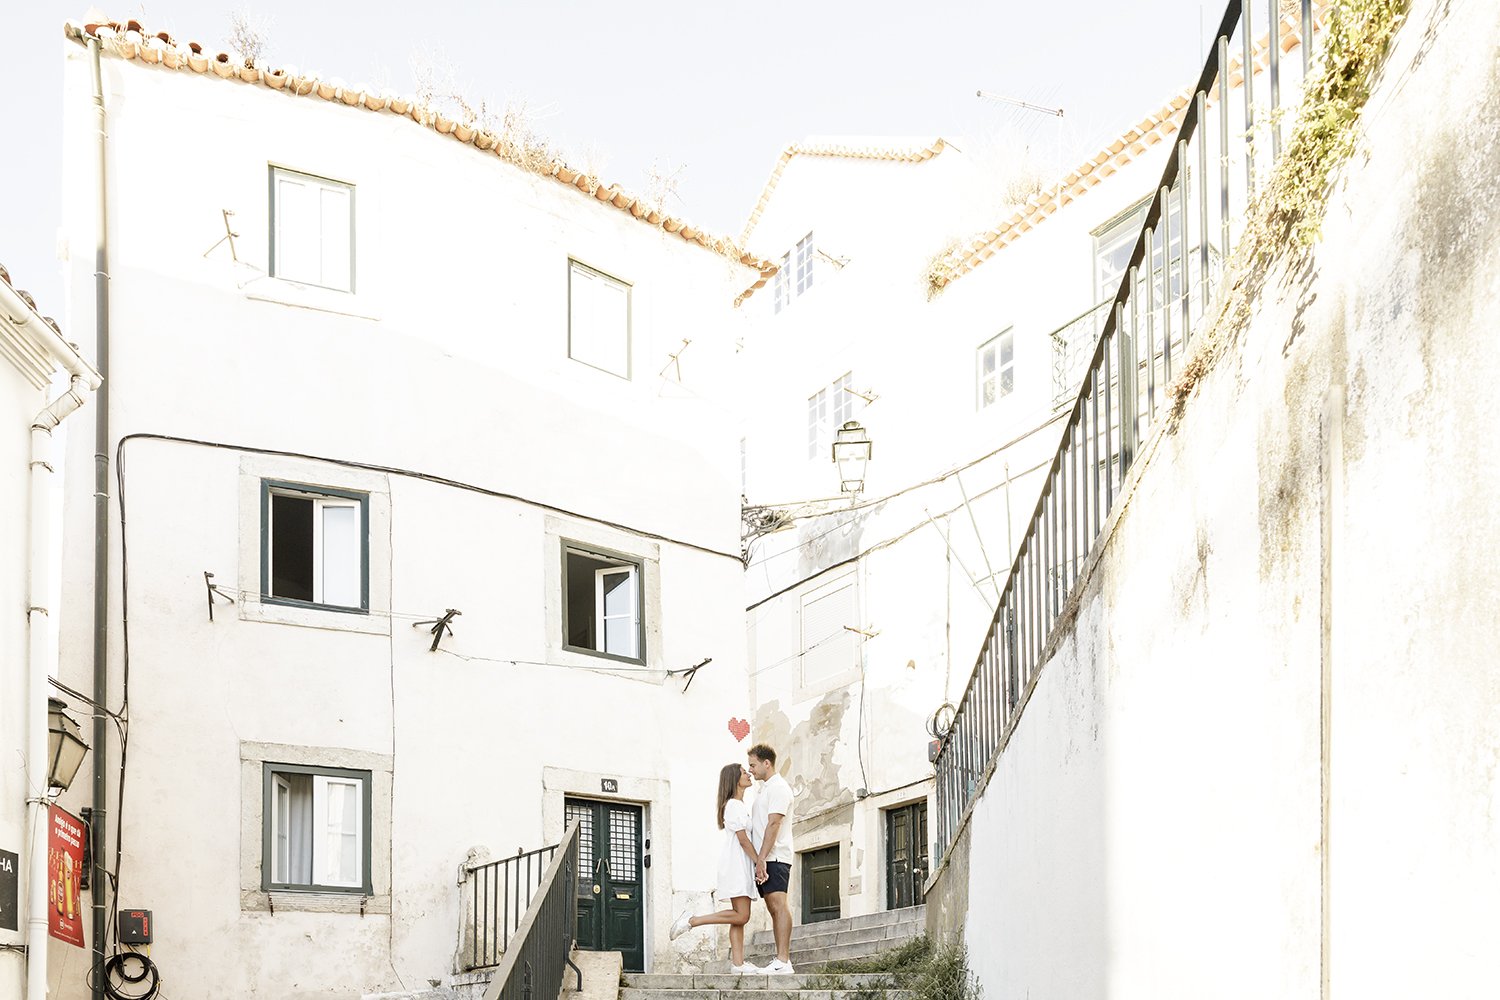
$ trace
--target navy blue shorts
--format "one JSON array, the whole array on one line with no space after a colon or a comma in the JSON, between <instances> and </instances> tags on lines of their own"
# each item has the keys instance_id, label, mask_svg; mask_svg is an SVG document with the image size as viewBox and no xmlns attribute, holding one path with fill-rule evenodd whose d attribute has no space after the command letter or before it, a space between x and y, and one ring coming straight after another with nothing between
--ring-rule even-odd
<instances>
[{"instance_id":1,"label":"navy blue shorts","mask_svg":"<svg viewBox=\"0 0 1500 1000\"><path fill-rule=\"evenodd\" d=\"M757 884L761 897L778 892L784 893L788 891L791 867L789 863L773 862L767 861L766 866L768 876L765 882Z\"/></svg>"}]
</instances>

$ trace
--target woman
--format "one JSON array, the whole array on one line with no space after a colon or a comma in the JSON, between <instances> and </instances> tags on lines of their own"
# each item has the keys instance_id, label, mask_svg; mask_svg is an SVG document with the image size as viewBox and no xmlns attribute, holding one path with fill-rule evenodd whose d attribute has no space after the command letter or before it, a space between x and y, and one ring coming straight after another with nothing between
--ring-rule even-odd
<instances>
[{"instance_id":1,"label":"woman","mask_svg":"<svg viewBox=\"0 0 1500 1000\"><path fill-rule=\"evenodd\" d=\"M692 915L685 909L671 926L670 938L674 940L693 927L722 924L729 926L731 974L760 974L762 969L744 961L744 927L751 917L751 899L755 894L755 865L756 851L749 837L750 814L742 796L751 784L751 774L741 764L728 764L720 772L717 800L717 821L723 835L715 897L728 903L731 908L704 915Z\"/></svg>"}]
</instances>

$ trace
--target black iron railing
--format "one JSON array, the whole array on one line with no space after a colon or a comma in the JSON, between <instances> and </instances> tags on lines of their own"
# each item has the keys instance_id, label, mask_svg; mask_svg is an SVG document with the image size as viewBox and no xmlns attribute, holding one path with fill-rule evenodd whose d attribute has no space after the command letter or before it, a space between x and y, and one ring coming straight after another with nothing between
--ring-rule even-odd
<instances>
[{"instance_id":1,"label":"black iron railing","mask_svg":"<svg viewBox=\"0 0 1500 1000\"><path fill-rule=\"evenodd\" d=\"M1313 0L1301 0L1300 11L1282 15L1283 0L1267 0L1258 19L1252 5L1233 0L1228 4L1136 242L1072 404L1072 410L969 681L936 760L936 845L944 855L957 835L967 809L982 789L985 773L1021 714L1023 695L1042 664L1053 629L1143 441L1166 409L1165 389L1182 363L1196 326L1209 307L1217 277L1239 233L1259 175L1264 177L1280 151L1283 51L1301 45L1301 76L1307 75L1314 20ZM1254 21L1266 26L1266 34L1257 40ZM1238 35L1238 54L1231 56L1231 39Z\"/></svg>"},{"instance_id":2,"label":"black iron railing","mask_svg":"<svg viewBox=\"0 0 1500 1000\"><path fill-rule=\"evenodd\" d=\"M553 845L469 868L466 874L468 888L464 899L467 934L463 949L465 968L469 970L493 966L499 963L559 848Z\"/></svg>"},{"instance_id":3,"label":"black iron railing","mask_svg":"<svg viewBox=\"0 0 1500 1000\"><path fill-rule=\"evenodd\" d=\"M576 823L569 826L538 883L531 901L514 930L484 996L484 1000L556 1000L562 985L565 967L572 966L577 976L577 989L582 989L581 972L571 959L577 923L577 891L579 829Z\"/></svg>"}]
</instances>

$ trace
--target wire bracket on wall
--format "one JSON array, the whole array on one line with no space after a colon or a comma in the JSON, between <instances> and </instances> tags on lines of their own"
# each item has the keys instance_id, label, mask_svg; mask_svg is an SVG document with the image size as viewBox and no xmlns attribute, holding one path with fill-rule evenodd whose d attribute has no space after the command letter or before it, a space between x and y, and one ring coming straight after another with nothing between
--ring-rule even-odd
<instances>
[{"instance_id":1,"label":"wire bracket on wall","mask_svg":"<svg viewBox=\"0 0 1500 1000\"><path fill-rule=\"evenodd\" d=\"M214 576L212 572L204 571L203 575L207 592L208 616L210 623L214 622L215 599L221 599L231 604L235 603L233 598L219 589L217 584L213 582Z\"/></svg>"},{"instance_id":2,"label":"wire bracket on wall","mask_svg":"<svg viewBox=\"0 0 1500 1000\"><path fill-rule=\"evenodd\" d=\"M682 378L680 363L680 357L691 343L691 339L683 338L681 346L674 352L668 352L668 360L659 373L659 377L665 377L669 368L675 371L674 381L681 382Z\"/></svg>"},{"instance_id":3,"label":"wire bracket on wall","mask_svg":"<svg viewBox=\"0 0 1500 1000\"><path fill-rule=\"evenodd\" d=\"M453 618L459 616L463 613L456 609L445 609L445 613L439 618L413 622L411 627L418 628L425 626L430 626L429 632L433 635L430 651L437 651L440 643L445 634L455 634L451 623Z\"/></svg>"},{"instance_id":4,"label":"wire bracket on wall","mask_svg":"<svg viewBox=\"0 0 1500 1000\"><path fill-rule=\"evenodd\" d=\"M858 634L868 639L872 639L880 635L879 631L873 629L873 625L865 628L858 628L844 624L843 629L850 632Z\"/></svg>"},{"instance_id":5,"label":"wire bracket on wall","mask_svg":"<svg viewBox=\"0 0 1500 1000\"><path fill-rule=\"evenodd\" d=\"M230 219L235 214L232 210L221 209L225 231L225 235L213 244L202 256L205 258L222 244L228 243L232 260L238 264L237 250L233 241L241 235L233 230Z\"/></svg>"},{"instance_id":6,"label":"wire bracket on wall","mask_svg":"<svg viewBox=\"0 0 1500 1000\"><path fill-rule=\"evenodd\" d=\"M686 679L683 690L683 694L688 690L698 670L712 662L712 657L707 657L698 663L688 668L683 668L667 671L667 677L683 675Z\"/></svg>"}]
</instances>

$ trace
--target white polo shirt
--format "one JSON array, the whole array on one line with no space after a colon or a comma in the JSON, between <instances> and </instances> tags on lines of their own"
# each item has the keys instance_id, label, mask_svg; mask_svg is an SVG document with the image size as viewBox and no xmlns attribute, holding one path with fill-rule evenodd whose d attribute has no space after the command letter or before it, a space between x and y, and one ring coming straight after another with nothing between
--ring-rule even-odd
<instances>
[{"instance_id":1,"label":"white polo shirt","mask_svg":"<svg viewBox=\"0 0 1500 1000\"><path fill-rule=\"evenodd\" d=\"M793 793L787 782L778 774L774 774L762 783L753 803L751 813L751 842L758 852L762 845L771 814L783 815L771 853L767 857L766 861L791 864L793 860L792 839L792 819L791 812Z\"/></svg>"}]
</instances>

